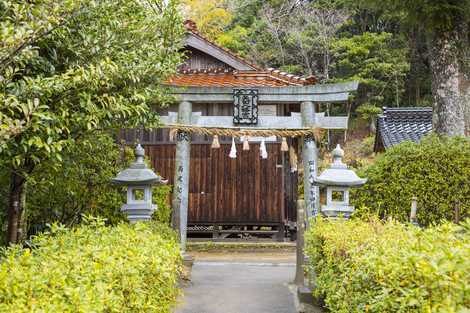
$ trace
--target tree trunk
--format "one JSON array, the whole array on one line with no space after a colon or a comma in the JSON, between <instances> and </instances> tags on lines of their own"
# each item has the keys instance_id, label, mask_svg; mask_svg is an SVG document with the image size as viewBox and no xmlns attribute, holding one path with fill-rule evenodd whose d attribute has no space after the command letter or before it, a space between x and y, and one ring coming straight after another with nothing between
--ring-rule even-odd
<instances>
[{"instance_id":1,"label":"tree trunk","mask_svg":"<svg viewBox=\"0 0 470 313\"><path fill-rule=\"evenodd\" d=\"M464 135L465 130L464 111L464 93L460 86L462 70L459 59L460 54L459 47L464 34L457 29L445 32L435 32L428 37L428 46L430 54L430 61L432 77L433 108L434 114L433 124L436 133L452 136Z\"/></svg>"},{"instance_id":2,"label":"tree trunk","mask_svg":"<svg viewBox=\"0 0 470 313\"><path fill-rule=\"evenodd\" d=\"M21 214L18 222L17 235L17 241L20 242L24 241L26 238L28 226L27 227L27 222L26 213L27 215L26 206L27 182L28 181L25 181L23 185L22 190L20 202L20 210Z\"/></svg>"},{"instance_id":3,"label":"tree trunk","mask_svg":"<svg viewBox=\"0 0 470 313\"><path fill-rule=\"evenodd\" d=\"M9 201L9 205L7 213L8 224L7 233L7 243L12 244L18 243L19 239L19 234L22 234L21 223L22 211L23 209L22 204L24 197L25 189L25 185L26 179L15 171L12 171L10 179Z\"/></svg>"},{"instance_id":4,"label":"tree trunk","mask_svg":"<svg viewBox=\"0 0 470 313\"><path fill-rule=\"evenodd\" d=\"M376 133L376 129L377 117L374 116L370 118L370 122L369 126L370 134L374 134Z\"/></svg>"}]
</instances>

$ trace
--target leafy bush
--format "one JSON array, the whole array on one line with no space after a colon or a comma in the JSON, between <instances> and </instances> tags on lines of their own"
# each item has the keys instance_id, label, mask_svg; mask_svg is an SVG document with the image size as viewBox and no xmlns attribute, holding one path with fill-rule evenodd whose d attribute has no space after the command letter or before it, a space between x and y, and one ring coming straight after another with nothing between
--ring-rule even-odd
<instances>
[{"instance_id":1,"label":"leafy bush","mask_svg":"<svg viewBox=\"0 0 470 313\"><path fill-rule=\"evenodd\" d=\"M374 136L370 136L363 139L362 144L360 148L360 152L362 155L363 156L369 156L373 154L374 152L374 146L375 138Z\"/></svg>"},{"instance_id":2,"label":"leafy bush","mask_svg":"<svg viewBox=\"0 0 470 313\"><path fill-rule=\"evenodd\" d=\"M109 223L115 224L125 220L125 216L120 211L120 207L125 199L124 192L121 188L112 184L111 179L116 175L118 171L126 167L134 159L131 149L122 150L109 135L96 133L92 136L88 136L79 141L63 153L62 162L43 162L32 174L28 183L28 189L26 203L26 208L28 223L34 228L42 229L47 223L58 222L62 224L71 225L78 223L82 215L87 214L106 218Z\"/></svg>"},{"instance_id":3,"label":"leafy bush","mask_svg":"<svg viewBox=\"0 0 470 313\"><path fill-rule=\"evenodd\" d=\"M332 221L318 220L306 234L306 253L310 256L309 272L315 271L316 283L315 296L324 299L329 311L338 313L361 312L379 313L388 312L468 312L470 307L470 223L468 219L460 226L446 223L434 228L422 229L392 221L383 224L377 220L366 222L358 220L344 221Z\"/></svg>"},{"instance_id":4,"label":"leafy bush","mask_svg":"<svg viewBox=\"0 0 470 313\"><path fill-rule=\"evenodd\" d=\"M168 185L162 185L153 189L153 201L157 206L157 210L153 214L153 219L158 222L170 225L171 219L171 215L172 209L170 205L170 197L172 189L172 186Z\"/></svg>"},{"instance_id":5,"label":"leafy bush","mask_svg":"<svg viewBox=\"0 0 470 313\"><path fill-rule=\"evenodd\" d=\"M362 187L354 191L351 196L352 203L356 206L355 216L366 216L372 213L377 214L383 218L391 216L404 222L408 219L412 197L416 195L418 202L418 220L420 224L426 225L452 219L455 205L460 204L460 215L464 217L469 215L470 205L470 140L463 138L443 138L433 135L422 140L420 144L405 142L389 149L383 154L378 156L375 163L361 171L360 175L368 178L368 182Z\"/></svg>"},{"instance_id":6,"label":"leafy bush","mask_svg":"<svg viewBox=\"0 0 470 313\"><path fill-rule=\"evenodd\" d=\"M53 226L49 234L42 234L34 238L31 243L33 249L22 248L15 246L6 250L0 264L0 312L26 312L170 312L170 308L174 303L178 293L177 282L181 264L179 249L174 233L166 226L152 223L139 223L132 225L122 223L114 227L105 227L102 220L95 220L87 225L71 229L66 229L60 226Z\"/></svg>"},{"instance_id":7,"label":"leafy bush","mask_svg":"<svg viewBox=\"0 0 470 313\"><path fill-rule=\"evenodd\" d=\"M359 106L356 110L356 111L359 115L360 118L368 122L369 124L369 128L370 132L375 133L376 131L375 127L376 123L377 116L381 114L382 113L382 109L372 104L368 103L364 103Z\"/></svg>"},{"instance_id":8,"label":"leafy bush","mask_svg":"<svg viewBox=\"0 0 470 313\"><path fill-rule=\"evenodd\" d=\"M55 222L67 225L74 225L79 223L83 214L104 217L111 226L127 219L120 211L120 207L125 201L125 188L114 185L110 181L121 170L127 167L134 160L133 149L120 147L110 135L96 133L91 136L86 136L65 152L64 150L61 162L44 162L38 166L29 178L27 187L26 210L26 219L29 226L29 233L33 234L45 228L47 224ZM163 223L169 223L171 211L169 196L171 192L170 186L158 186L153 189L153 202L157 204L158 209L155 213L155 219ZM0 198L7 200L8 188L8 175L0 175ZM5 200L0 206L7 205Z\"/></svg>"}]
</instances>

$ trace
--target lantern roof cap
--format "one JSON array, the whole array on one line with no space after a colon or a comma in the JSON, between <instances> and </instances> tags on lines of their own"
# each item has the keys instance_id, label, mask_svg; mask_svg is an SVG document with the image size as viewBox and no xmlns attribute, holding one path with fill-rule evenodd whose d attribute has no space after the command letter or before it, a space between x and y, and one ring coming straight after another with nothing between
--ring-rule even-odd
<instances>
[{"instance_id":1,"label":"lantern roof cap","mask_svg":"<svg viewBox=\"0 0 470 313\"><path fill-rule=\"evenodd\" d=\"M163 179L148 168L144 161L145 151L143 147L139 144L135 147L135 152L136 160L128 168L118 173L116 177L112 179L112 182L116 184L127 185L142 185L163 184L167 183Z\"/></svg>"},{"instance_id":2,"label":"lantern roof cap","mask_svg":"<svg viewBox=\"0 0 470 313\"><path fill-rule=\"evenodd\" d=\"M347 165L342 162L342 158L344 157L344 152L338 144L334 150L332 151L333 161L329 168L322 172L318 177L313 180L316 185L333 186L342 186L346 187L361 186L368 180L358 177L354 170L348 169Z\"/></svg>"}]
</instances>

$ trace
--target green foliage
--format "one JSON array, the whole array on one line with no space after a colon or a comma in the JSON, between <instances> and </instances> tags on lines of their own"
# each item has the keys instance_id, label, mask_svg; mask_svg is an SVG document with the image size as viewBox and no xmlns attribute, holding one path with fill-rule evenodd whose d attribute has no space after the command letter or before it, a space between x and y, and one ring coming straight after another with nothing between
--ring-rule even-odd
<instances>
[{"instance_id":1,"label":"green foliage","mask_svg":"<svg viewBox=\"0 0 470 313\"><path fill-rule=\"evenodd\" d=\"M346 80L357 80L362 83L359 92L359 102L373 102L383 106L387 106L400 100L404 90L404 84L406 76L409 70L409 64L407 58L407 50L399 40L395 38L389 33L369 33L367 32L360 35L340 39L333 44L333 50L336 61L333 67L334 75L337 79Z\"/></svg>"},{"instance_id":2,"label":"green foliage","mask_svg":"<svg viewBox=\"0 0 470 313\"><path fill-rule=\"evenodd\" d=\"M60 161L63 150L73 144L75 139L90 131L106 129L116 126L143 124L153 125L158 121L156 115L149 112L149 104L155 101L165 101L165 94L159 86L160 82L174 72L181 56L178 51L183 30L176 2L159 0L146 3L134 0L108 0L104 1L76 0L21 2L1 1L0 32L1 51L0 56L0 111L1 130L18 120L24 120L23 128L16 133L13 140L3 140L0 152L0 157L10 161L12 168L28 173L34 165L48 159Z\"/></svg>"},{"instance_id":3,"label":"green foliage","mask_svg":"<svg viewBox=\"0 0 470 313\"><path fill-rule=\"evenodd\" d=\"M28 233L33 234L45 228L47 224L56 222L70 226L80 223L82 214L98 216L106 219L108 224L114 225L127 219L120 211L121 206L126 200L126 192L124 187L113 185L110 180L120 171L127 167L134 159L133 150L128 147L120 146L107 134L96 134L92 136L87 136L76 142L74 146L64 152L61 162L44 162L37 166L29 177L27 187L29 195L26 200L25 214ZM171 192L171 186L164 185L153 187L153 202L159 207L154 214L155 220L169 225L171 212L169 196ZM7 199L8 191L8 175L1 175L0 184L0 199ZM7 203L0 203L0 207L5 207Z\"/></svg>"},{"instance_id":4,"label":"green foliage","mask_svg":"<svg viewBox=\"0 0 470 313\"><path fill-rule=\"evenodd\" d=\"M375 163L364 169L360 175L368 178L368 182L362 187L353 191L351 196L352 202L356 207L355 216L366 216L370 214L378 214L381 218L392 217L402 221L408 221L412 197L416 195L418 203L418 220L420 224L427 225L445 220L451 220L454 213L454 204L460 203L460 216L469 216L470 212L470 142L464 138L449 138L432 135L423 139L420 144L405 142L389 149L383 154L378 156Z\"/></svg>"},{"instance_id":5,"label":"green foliage","mask_svg":"<svg viewBox=\"0 0 470 313\"><path fill-rule=\"evenodd\" d=\"M0 162L12 176L9 197L13 203L24 196L24 184L37 165L46 162L61 162L66 151L73 148L83 137L99 131L135 126L152 127L158 124L158 117L151 105L163 105L171 101L167 91L161 83L175 72L181 61L181 48L184 31L177 0L104 0L100 1L88 0L30 1L4 0L0 4L0 93ZM8 210L8 241L16 242L21 232L23 211L21 207Z\"/></svg>"},{"instance_id":6,"label":"green foliage","mask_svg":"<svg viewBox=\"0 0 470 313\"><path fill-rule=\"evenodd\" d=\"M186 12L186 17L190 19L196 23L198 29L203 35L212 40L216 40L223 32L226 26L230 24L232 17L231 13L226 8L226 0L182 0L183 6Z\"/></svg>"},{"instance_id":7,"label":"green foliage","mask_svg":"<svg viewBox=\"0 0 470 313\"><path fill-rule=\"evenodd\" d=\"M178 277L181 267L181 257L175 235L167 226L152 223L120 224L115 227L105 227L102 220L96 219L78 228L69 229L56 225L52 226L50 233L34 237L31 242L32 249L15 246L4 251L0 266L0 311L16 313L37 312L152 312L169 313L178 293Z\"/></svg>"},{"instance_id":8,"label":"green foliage","mask_svg":"<svg viewBox=\"0 0 470 313\"><path fill-rule=\"evenodd\" d=\"M249 48L249 43L248 38L249 34L249 30L239 25L238 25L229 31L222 33L218 35L216 41L219 45L223 46L240 55L241 56L245 55Z\"/></svg>"},{"instance_id":9,"label":"green foliage","mask_svg":"<svg viewBox=\"0 0 470 313\"><path fill-rule=\"evenodd\" d=\"M360 105L356 110L362 120L370 121L371 119L375 119L378 115L382 113L382 109L374 105L367 103Z\"/></svg>"},{"instance_id":10,"label":"green foliage","mask_svg":"<svg viewBox=\"0 0 470 313\"><path fill-rule=\"evenodd\" d=\"M312 226L306 234L306 254L310 257L308 270L316 274L316 283L315 296L323 298L329 311L339 313L362 312L380 313L385 312L437 312L448 313L467 312L470 306L470 219L459 226L448 223L435 228L423 229L394 222L383 224L375 219L365 223L359 220L341 221L325 221L320 219L316 222L312 221Z\"/></svg>"},{"instance_id":11,"label":"green foliage","mask_svg":"<svg viewBox=\"0 0 470 313\"><path fill-rule=\"evenodd\" d=\"M163 224L170 225L172 209L170 205L170 199L172 188L172 186L167 185L163 185L157 187L153 189L153 201L157 206L157 210L153 214L153 219Z\"/></svg>"},{"instance_id":12,"label":"green foliage","mask_svg":"<svg viewBox=\"0 0 470 313\"><path fill-rule=\"evenodd\" d=\"M361 147L360 147L359 151L362 155L366 157L372 155L374 152L374 150L375 136L369 136L365 138L364 138L361 143Z\"/></svg>"},{"instance_id":13,"label":"green foliage","mask_svg":"<svg viewBox=\"0 0 470 313\"><path fill-rule=\"evenodd\" d=\"M445 31L455 29L461 21L465 20L470 21L470 0L415 0L411 1L403 0L387 0L383 1L375 0L365 0L363 2L373 8L382 8L387 7L390 11L403 12L410 24L423 26L425 30L438 31Z\"/></svg>"},{"instance_id":14,"label":"green foliage","mask_svg":"<svg viewBox=\"0 0 470 313\"><path fill-rule=\"evenodd\" d=\"M44 228L46 224L54 222L70 225L80 222L83 214L105 217L109 223L115 224L126 219L120 212L120 207L125 200L124 188L112 185L111 180L118 172L128 166L134 157L130 149L121 149L110 136L98 134L94 136L88 136L79 141L67 151L65 151L60 162L44 162L37 167L31 175L28 184L28 196L25 209L28 223L33 232Z\"/></svg>"}]
</instances>

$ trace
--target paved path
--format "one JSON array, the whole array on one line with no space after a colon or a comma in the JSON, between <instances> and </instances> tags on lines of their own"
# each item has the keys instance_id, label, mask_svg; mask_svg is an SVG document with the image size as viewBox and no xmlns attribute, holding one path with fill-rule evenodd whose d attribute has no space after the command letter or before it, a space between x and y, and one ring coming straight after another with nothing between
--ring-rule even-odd
<instances>
[{"instance_id":1,"label":"paved path","mask_svg":"<svg viewBox=\"0 0 470 313\"><path fill-rule=\"evenodd\" d=\"M233 255L229 261L226 254L224 258L196 258L192 271L191 284L184 289L184 295L180 300L180 304L174 313L295 313L294 297L288 285L292 282L295 274L295 265L291 256L286 259L285 255L273 259L272 255L268 258L255 254L248 255Z\"/></svg>"}]
</instances>

